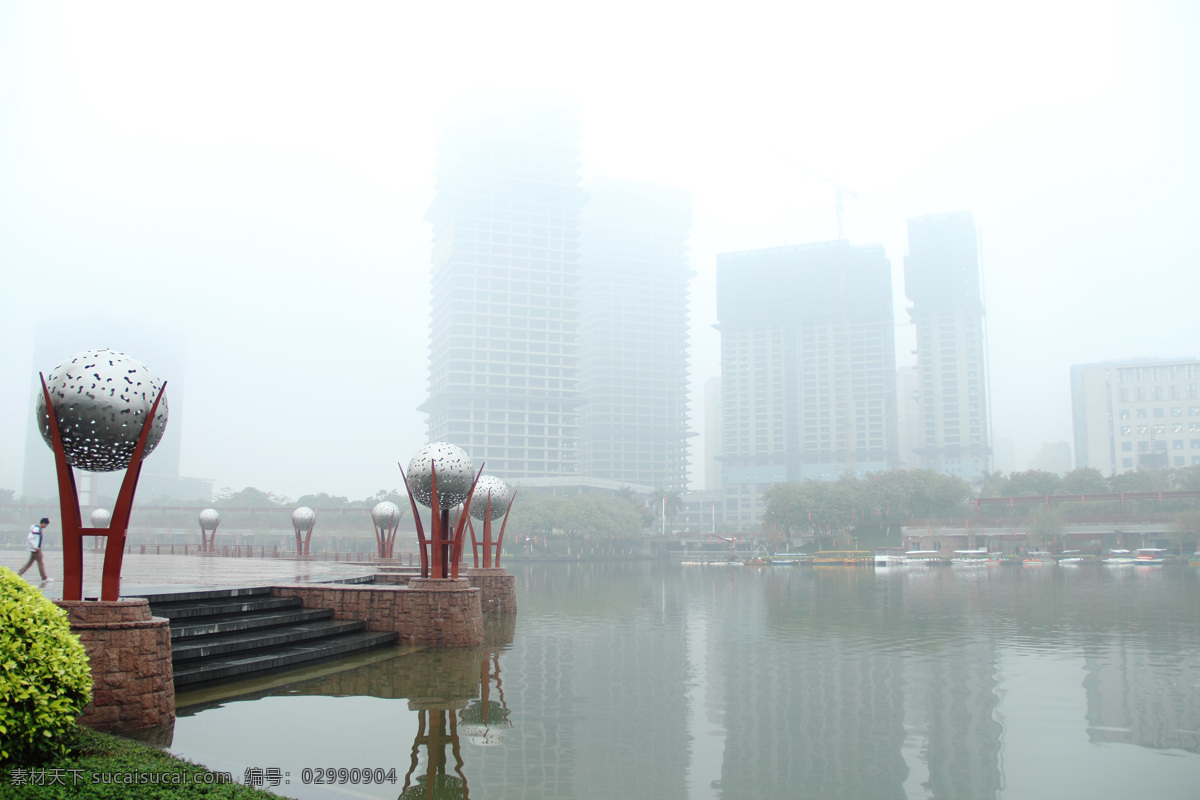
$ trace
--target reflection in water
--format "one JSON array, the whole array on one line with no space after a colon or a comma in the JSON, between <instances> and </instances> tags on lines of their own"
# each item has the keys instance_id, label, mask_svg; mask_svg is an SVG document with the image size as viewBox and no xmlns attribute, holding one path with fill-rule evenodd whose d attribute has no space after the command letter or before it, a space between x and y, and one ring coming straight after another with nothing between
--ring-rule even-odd
<instances>
[{"instance_id":1,"label":"reflection in water","mask_svg":"<svg viewBox=\"0 0 1200 800\"><path fill-rule=\"evenodd\" d=\"M638 563L526 565L517 574L522 614L489 620L483 648L418 652L355 667L180 715L175 748L185 756L208 755L195 733L205 725L219 738L240 706L275 701L264 713L277 715L290 697L325 695L361 700L352 706L321 706L322 725L332 732L349 726L388 741L404 763L403 797L460 797L491 798L845 798L995 799L1038 795L1112 797L1131 792L1149 774L1156 797L1188 797L1200 779L1200 571L1185 567L1132 570L929 569L696 568ZM363 796L395 798L400 785L333 795L293 785L285 794L308 798ZM329 746L294 757L370 766ZM399 734L390 732L398 714L386 698L407 699Z\"/></svg>"},{"instance_id":2,"label":"reflection in water","mask_svg":"<svg viewBox=\"0 0 1200 800\"><path fill-rule=\"evenodd\" d=\"M433 708L418 708L418 729L411 751L411 765L405 776L403 788L399 796L403 800L414 800L421 798L444 800L465 800L469 797L466 777L462 770L463 764L455 715L450 708L439 705ZM454 775L447 774L447 746L451 749L454 760ZM414 779L421 757L421 747L425 748L424 756L425 766L423 772Z\"/></svg>"},{"instance_id":3,"label":"reflection in water","mask_svg":"<svg viewBox=\"0 0 1200 800\"><path fill-rule=\"evenodd\" d=\"M505 729L511 727L512 723L509 719L510 710L505 701L502 681L500 676L499 653L494 651L485 653L481 663L480 674L480 697L470 702L460 714L463 732L471 743L480 746L492 746L503 742ZM497 695L495 701L491 697L493 688Z\"/></svg>"}]
</instances>

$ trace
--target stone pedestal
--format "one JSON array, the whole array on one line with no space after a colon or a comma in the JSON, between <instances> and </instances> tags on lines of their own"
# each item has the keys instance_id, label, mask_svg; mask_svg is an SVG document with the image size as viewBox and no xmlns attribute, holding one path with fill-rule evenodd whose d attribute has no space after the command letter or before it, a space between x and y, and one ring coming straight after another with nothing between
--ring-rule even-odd
<instances>
[{"instance_id":1,"label":"stone pedestal","mask_svg":"<svg viewBox=\"0 0 1200 800\"><path fill-rule=\"evenodd\" d=\"M481 606L483 613L511 614L517 612L515 577L502 568L473 568L467 571L467 577L473 587L481 589Z\"/></svg>"},{"instance_id":2,"label":"stone pedestal","mask_svg":"<svg viewBox=\"0 0 1200 800\"><path fill-rule=\"evenodd\" d=\"M414 577L409 580L405 591L415 593L413 622L420 626L428 643L440 646L478 646L483 644L483 632L481 592L466 578L451 579L447 578L439 579Z\"/></svg>"},{"instance_id":3,"label":"stone pedestal","mask_svg":"<svg viewBox=\"0 0 1200 800\"><path fill-rule=\"evenodd\" d=\"M467 579L424 579L416 577L409 580L407 586L347 584L286 584L273 587L272 592L275 596L300 598L305 608L325 608L333 610L335 620L363 620L371 631L397 631L400 644L421 644L439 647L477 647L483 643L483 628L479 589L472 587Z\"/></svg>"},{"instance_id":4,"label":"stone pedestal","mask_svg":"<svg viewBox=\"0 0 1200 800\"><path fill-rule=\"evenodd\" d=\"M80 723L96 730L122 732L173 726L175 713L171 642L168 619L151 616L148 601L142 597L112 601L56 601L67 613L71 631L78 635L88 655L93 683L93 698L80 717Z\"/></svg>"}]
</instances>

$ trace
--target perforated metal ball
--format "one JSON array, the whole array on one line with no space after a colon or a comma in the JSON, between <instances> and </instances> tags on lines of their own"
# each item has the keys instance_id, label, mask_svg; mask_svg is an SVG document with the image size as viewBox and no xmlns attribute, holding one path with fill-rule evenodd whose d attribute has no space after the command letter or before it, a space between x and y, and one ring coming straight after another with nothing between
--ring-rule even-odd
<instances>
[{"instance_id":1,"label":"perforated metal ball","mask_svg":"<svg viewBox=\"0 0 1200 800\"><path fill-rule=\"evenodd\" d=\"M216 530L220 520L220 514L215 508L206 508L199 513L198 518L202 530L207 531Z\"/></svg>"},{"instance_id":2,"label":"perforated metal ball","mask_svg":"<svg viewBox=\"0 0 1200 800\"><path fill-rule=\"evenodd\" d=\"M145 419L162 384L161 380L141 362L123 353L99 348L80 353L56 367L45 378L53 404L67 462L72 466L85 471L102 472L124 469L128 467ZM151 426L143 458L153 451L162 438L169 417L166 396L160 402ZM36 419L43 438L49 447L54 447L44 395L39 388L36 395Z\"/></svg>"},{"instance_id":3,"label":"perforated metal ball","mask_svg":"<svg viewBox=\"0 0 1200 800\"><path fill-rule=\"evenodd\" d=\"M488 513L488 499L490 494L491 501L490 514L492 520L502 517L506 512L512 496L512 488L502 480L494 476L484 475L478 480L470 505L470 515L477 520L484 520Z\"/></svg>"},{"instance_id":4,"label":"perforated metal ball","mask_svg":"<svg viewBox=\"0 0 1200 800\"><path fill-rule=\"evenodd\" d=\"M381 528L389 528L400 520L401 513L400 509L396 504L389 501L382 501L374 506L371 511L372 518L375 525Z\"/></svg>"},{"instance_id":5,"label":"perforated metal ball","mask_svg":"<svg viewBox=\"0 0 1200 800\"><path fill-rule=\"evenodd\" d=\"M310 507L299 507L292 512L291 518L294 528L298 530L308 530L310 526L314 524L315 520L315 513Z\"/></svg>"},{"instance_id":6,"label":"perforated metal ball","mask_svg":"<svg viewBox=\"0 0 1200 800\"><path fill-rule=\"evenodd\" d=\"M90 515L91 525L94 528L107 528L111 521L111 513L105 509L97 508L92 511Z\"/></svg>"},{"instance_id":7,"label":"perforated metal ball","mask_svg":"<svg viewBox=\"0 0 1200 800\"><path fill-rule=\"evenodd\" d=\"M439 508L443 509L463 503L469 493L475 476L471 460L461 448L445 442L436 442L425 445L412 459L406 472L406 483L409 490L417 501L430 508L432 503L432 474L436 467Z\"/></svg>"}]
</instances>

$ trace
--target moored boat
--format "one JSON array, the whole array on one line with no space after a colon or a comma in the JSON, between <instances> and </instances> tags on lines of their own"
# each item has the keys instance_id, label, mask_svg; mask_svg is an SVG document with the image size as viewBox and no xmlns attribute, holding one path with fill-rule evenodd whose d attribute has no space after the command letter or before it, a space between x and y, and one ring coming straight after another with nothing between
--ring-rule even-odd
<instances>
[{"instance_id":1,"label":"moored boat","mask_svg":"<svg viewBox=\"0 0 1200 800\"><path fill-rule=\"evenodd\" d=\"M985 566L992 560L991 555L986 548L955 550L951 558L951 564L955 566Z\"/></svg>"},{"instance_id":2,"label":"moored boat","mask_svg":"<svg viewBox=\"0 0 1200 800\"><path fill-rule=\"evenodd\" d=\"M1161 548L1140 548L1134 552L1134 563L1141 566L1150 565L1160 565L1164 562L1166 551Z\"/></svg>"},{"instance_id":3,"label":"moored boat","mask_svg":"<svg viewBox=\"0 0 1200 800\"><path fill-rule=\"evenodd\" d=\"M1134 564L1134 559L1130 551L1126 549L1110 549L1109 556L1103 559L1102 563L1111 566L1125 566Z\"/></svg>"}]
</instances>

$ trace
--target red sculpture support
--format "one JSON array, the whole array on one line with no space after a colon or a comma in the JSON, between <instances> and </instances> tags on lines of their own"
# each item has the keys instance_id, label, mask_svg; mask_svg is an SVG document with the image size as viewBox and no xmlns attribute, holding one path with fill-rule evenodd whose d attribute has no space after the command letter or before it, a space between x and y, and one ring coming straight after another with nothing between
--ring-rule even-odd
<instances>
[{"instance_id":1,"label":"red sculpture support","mask_svg":"<svg viewBox=\"0 0 1200 800\"><path fill-rule=\"evenodd\" d=\"M82 536L107 536L102 577L101 601L115 601L119 599L120 575L127 530L143 456L151 427L166 387L163 383L144 422L119 491L108 528L83 527L77 488L72 469L67 462L56 415L44 375L39 372L53 445L58 483L64 556L63 600L82 600Z\"/></svg>"}]
</instances>

